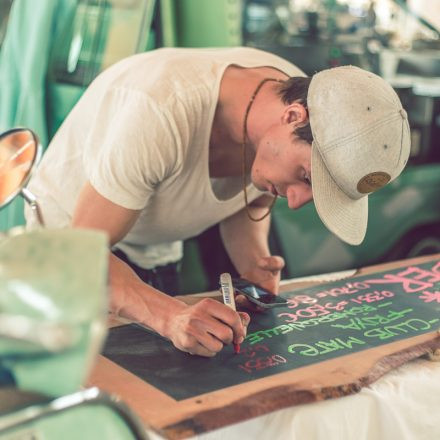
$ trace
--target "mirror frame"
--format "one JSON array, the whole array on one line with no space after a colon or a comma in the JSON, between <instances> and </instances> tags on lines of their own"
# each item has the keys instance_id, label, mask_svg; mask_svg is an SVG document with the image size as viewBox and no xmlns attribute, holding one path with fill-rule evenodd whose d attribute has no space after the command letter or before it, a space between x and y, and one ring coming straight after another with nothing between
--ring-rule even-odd
<instances>
[{"instance_id":1,"label":"mirror frame","mask_svg":"<svg viewBox=\"0 0 440 440\"><path fill-rule=\"evenodd\" d=\"M17 127L6 131L0 134L0 141L7 136L14 133L19 132L26 131L30 133L34 141L36 146L36 150L35 155L31 164L27 175L20 184L17 189L10 194L0 206L0 210L4 208L12 202L22 191L28 183L34 170L35 165L39 162L42 154L42 147L37 136L34 131L28 128L24 127Z\"/></svg>"}]
</instances>

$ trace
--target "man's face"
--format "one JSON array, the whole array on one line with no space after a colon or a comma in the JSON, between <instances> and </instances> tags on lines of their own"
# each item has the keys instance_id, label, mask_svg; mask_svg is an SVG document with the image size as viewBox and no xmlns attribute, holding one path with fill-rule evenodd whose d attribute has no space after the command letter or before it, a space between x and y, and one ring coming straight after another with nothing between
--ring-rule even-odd
<instances>
[{"instance_id":1,"label":"man's face","mask_svg":"<svg viewBox=\"0 0 440 440\"><path fill-rule=\"evenodd\" d=\"M312 200L311 173L311 145L292 134L292 128L290 124L274 126L267 131L258 146L251 172L252 181L259 190L268 191L275 195L287 198L289 209L297 209Z\"/></svg>"}]
</instances>

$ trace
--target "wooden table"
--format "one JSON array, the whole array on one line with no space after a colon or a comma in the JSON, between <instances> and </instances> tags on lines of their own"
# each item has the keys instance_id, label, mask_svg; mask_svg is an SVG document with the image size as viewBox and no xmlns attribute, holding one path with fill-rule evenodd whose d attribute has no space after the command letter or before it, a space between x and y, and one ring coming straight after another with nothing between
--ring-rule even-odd
<instances>
[{"instance_id":1,"label":"wooden table","mask_svg":"<svg viewBox=\"0 0 440 440\"><path fill-rule=\"evenodd\" d=\"M176 439L189 437L265 414L275 410L292 406L356 393L392 369L424 354L440 350L440 332L436 331L373 348L306 367L301 368L183 400L177 401L104 357L100 356L90 378L89 384L118 395L131 407L148 427L167 438ZM381 271L440 259L440 253L436 255L377 265L359 269L355 276L360 276ZM294 284L283 285L282 290L288 291L294 288L310 286L310 283ZM204 295L193 295L186 299L191 302L199 300L205 296L216 295L212 293ZM365 362L365 352L368 352L368 362ZM113 322L112 326L121 325L121 322Z\"/></svg>"}]
</instances>

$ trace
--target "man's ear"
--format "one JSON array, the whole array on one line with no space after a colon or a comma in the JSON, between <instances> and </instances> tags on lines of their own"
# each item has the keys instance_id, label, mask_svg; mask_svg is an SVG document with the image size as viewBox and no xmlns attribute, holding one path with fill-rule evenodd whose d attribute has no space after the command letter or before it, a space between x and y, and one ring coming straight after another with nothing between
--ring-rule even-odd
<instances>
[{"instance_id":1,"label":"man's ear","mask_svg":"<svg viewBox=\"0 0 440 440\"><path fill-rule=\"evenodd\" d=\"M308 113L306 108L299 102L295 101L284 108L282 120L284 124L293 124L296 126L301 126L305 125L308 121Z\"/></svg>"}]
</instances>

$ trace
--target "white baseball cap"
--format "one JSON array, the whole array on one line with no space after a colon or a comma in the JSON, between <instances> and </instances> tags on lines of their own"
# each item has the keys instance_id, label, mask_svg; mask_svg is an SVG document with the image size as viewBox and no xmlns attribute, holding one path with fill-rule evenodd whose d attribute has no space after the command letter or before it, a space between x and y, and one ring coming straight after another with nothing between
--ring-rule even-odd
<instances>
[{"instance_id":1,"label":"white baseball cap","mask_svg":"<svg viewBox=\"0 0 440 440\"><path fill-rule=\"evenodd\" d=\"M313 196L317 212L327 228L345 242L354 245L360 244L364 239L367 227L368 213L368 194L373 192L389 183L399 175L407 162L410 151L410 133L407 115L397 95L391 86L377 75L353 66L343 66L321 71L313 76L309 87L307 101L311 130L313 135L311 173Z\"/></svg>"}]
</instances>

